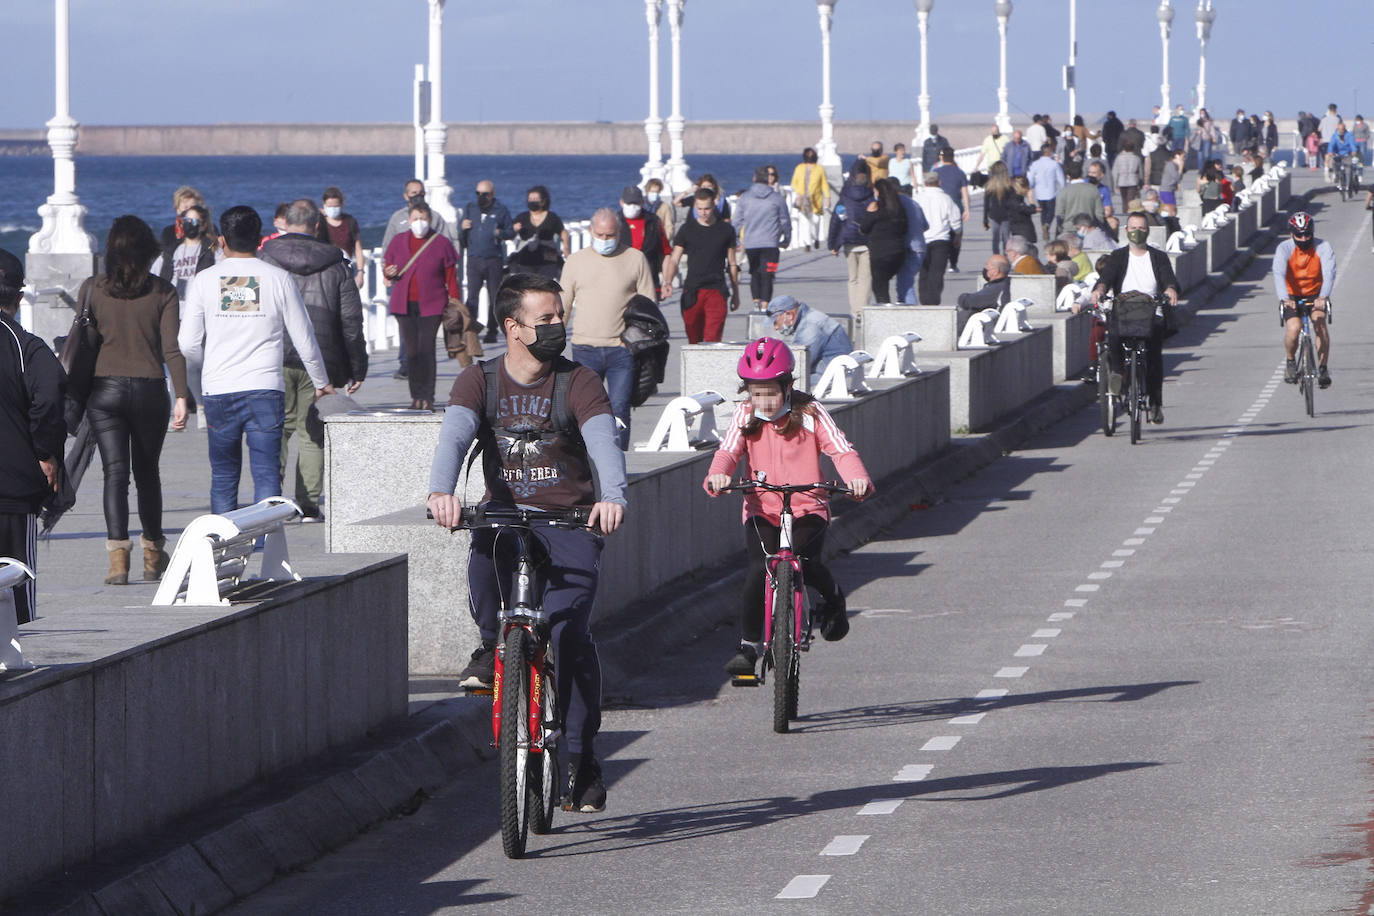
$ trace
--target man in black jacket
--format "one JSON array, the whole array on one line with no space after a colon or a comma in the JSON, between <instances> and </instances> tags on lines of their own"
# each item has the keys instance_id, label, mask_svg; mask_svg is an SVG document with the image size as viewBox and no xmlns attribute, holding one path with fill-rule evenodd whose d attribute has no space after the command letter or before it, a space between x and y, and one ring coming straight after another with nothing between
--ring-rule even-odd
<instances>
[{"instance_id":1,"label":"man in black jacket","mask_svg":"<svg viewBox=\"0 0 1374 916\"><path fill-rule=\"evenodd\" d=\"M0 450L0 556L17 559L34 569L36 557L36 516L44 500L55 491L67 432L62 411L67 378L52 351L38 338L22 329L16 319L24 278L23 264L11 253L0 248L0 442L5 444ZM22 624L34 618L35 592L32 581L14 590L17 622Z\"/></svg>"},{"instance_id":2,"label":"man in black jacket","mask_svg":"<svg viewBox=\"0 0 1374 916\"><path fill-rule=\"evenodd\" d=\"M299 289L309 315L331 385L350 394L356 392L367 375L368 364L359 291L342 251L331 243L315 239L321 213L312 200L305 198L294 201L286 210L286 234L263 243L259 258L289 272ZM315 387L296 351L288 339L284 354L285 414L282 441L282 477L286 476L288 442L293 432L297 434L298 454L294 496L307 522L323 519L319 504L323 483L323 442L309 433L306 420L315 398Z\"/></svg>"},{"instance_id":3,"label":"man in black jacket","mask_svg":"<svg viewBox=\"0 0 1374 916\"><path fill-rule=\"evenodd\" d=\"M1126 220L1126 234L1129 244L1110 253L1092 291L1092 299L1096 305L1109 290L1117 299L1128 293L1139 293L1153 298L1159 295L1165 296L1171 309L1177 306L1180 289L1169 258L1163 251L1147 245L1149 223L1143 212L1132 212ZM1146 386L1151 410L1150 421L1157 424L1163 422L1162 397L1163 367L1162 360L1163 324L1156 319L1147 345ZM1112 345L1114 366L1120 367L1122 358L1121 341L1115 338ZM1113 393L1119 393L1120 379L1119 372L1113 372L1115 387Z\"/></svg>"},{"instance_id":4,"label":"man in black jacket","mask_svg":"<svg viewBox=\"0 0 1374 916\"><path fill-rule=\"evenodd\" d=\"M1000 310L1010 299L1010 264L1007 258L1001 255L994 254L987 259L982 275L986 284L978 291L961 293L958 297L958 307L960 311L960 328L971 315L989 308Z\"/></svg>"}]
</instances>

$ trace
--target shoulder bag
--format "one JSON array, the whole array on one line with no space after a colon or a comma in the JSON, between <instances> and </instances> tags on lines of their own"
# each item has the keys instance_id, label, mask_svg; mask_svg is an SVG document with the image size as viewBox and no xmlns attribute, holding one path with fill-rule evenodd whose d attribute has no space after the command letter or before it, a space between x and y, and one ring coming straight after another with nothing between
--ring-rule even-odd
<instances>
[{"instance_id":1,"label":"shoulder bag","mask_svg":"<svg viewBox=\"0 0 1374 916\"><path fill-rule=\"evenodd\" d=\"M102 341L90 305L91 290L95 281L91 279L84 284L80 292L77 312L67 336L56 341L60 362L67 375L66 404L64 408L68 429L73 431L79 425L84 413L94 377L96 363Z\"/></svg>"}]
</instances>

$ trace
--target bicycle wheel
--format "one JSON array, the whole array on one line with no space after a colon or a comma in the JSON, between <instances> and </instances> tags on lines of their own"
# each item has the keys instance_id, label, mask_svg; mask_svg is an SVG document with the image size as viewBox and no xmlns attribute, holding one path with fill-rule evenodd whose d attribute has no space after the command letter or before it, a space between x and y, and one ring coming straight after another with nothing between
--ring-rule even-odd
<instances>
[{"instance_id":1,"label":"bicycle wheel","mask_svg":"<svg viewBox=\"0 0 1374 916\"><path fill-rule=\"evenodd\" d=\"M1109 436L1114 435L1117 417L1114 399L1110 391L1110 358L1104 341L1100 348L1097 371L1098 385L1098 397L1101 427L1104 435Z\"/></svg>"},{"instance_id":2,"label":"bicycle wheel","mask_svg":"<svg viewBox=\"0 0 1374 916\"><path fill-rule=\"evenodd\" d=\"M796 709L796 698L799 682L798 660L794 637L794 615L795 605L793 569L786 561L778 563L776 571L776 585L773 595L771 644L770 649L775 670L773 712L773 731L783 735L789 731L789 711Z\"/></svg>"},{"instance_id":3,"label":"bicycle wheel","mask_svg":"<svg viewBox=\"0 0 1374 916\"><path fill-rule=\"evenodd\" d=\"M530 831L538 835L548 834L552 828L553 813L558 803L559 769L558 763L561 738L545 739L542 752L529 754L529 772L527 786L528 797L527 804L531 810ZM541 716L543 720L545 736L552 733L558 728L556 717L557 704L551 668L546 667L541 679Z\"/></svg>"},{"instance_id":4,"label":"bicycle wheel","mask_svg":"<svg viewBox=\"0 0 1374 916\"><path fill-rule=\"evenodd\" d=\"M1137 349L1132 348L1127 357L1128 368L1127 379L1127 403L1129 407L1130 427L1130 440L1133 445L1140 441L1143 416L1143 403L1144 395L1142 355Z\"/></svg>"},{"instance_id":5,"label":"bicycle wheel","mask_svg":"<svg viewBox=\"0 0 1374 916\"><path fill-rule=\"evenodd\" d=\"M537 789L532 793L529 784L529 687L529 633L516 626L508 634L502 648L504 673L500 687L499 785L501 830L504 852L508 858L520 858L524 855L530 820L530 795L537 795Z\"/></svg>"},{"instance_id":6,"label":"bicycle wheel","mask_svg":"<svg viewBox=\"0 0 1374 916\"><path fill-rule=\"evenodd\" d=\"M1304 335L1300 344L1299 363L1299 377L1307 415L1311 418L1315 415L1316 363L1311 335Z\"/></svg>"}]
</instances>

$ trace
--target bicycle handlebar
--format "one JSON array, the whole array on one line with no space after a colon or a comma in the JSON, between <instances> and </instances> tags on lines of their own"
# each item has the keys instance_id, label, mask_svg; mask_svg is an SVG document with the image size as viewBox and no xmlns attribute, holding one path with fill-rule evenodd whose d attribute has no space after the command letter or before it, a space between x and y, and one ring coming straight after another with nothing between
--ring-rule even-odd
<instances>
[{"instance_id":1,"label":"bicycle handlebar","mask_svg":"<svg viewBox=\"0 0 1374 916\"><path fill-rule=\"evenodd\" d=\"M536 523L544 523L551 527L588 528L589 509L581 508L556 510L518 507L514 506L473 506L461 508L459 525L451 526L449 530L473 529L510 526L526 527ZM427 510L426 517L433 521L433 512Z\"/></svg>"},{"instance_id":2,"label":"bicycle handlebar","mask_svg":"<svg viewBox=\"0 0 1374 916\"><path fill-rule=\"evenodd\" d=\"M747 480L719 489L716 493L739 492L747 492L760 489L771 492L784 493L802 493L820 490L833 494L852 494L852 490L846 486L841 486L832 482L821 482L806 484L779 485L757 480Z\"/></svg>"}]
</instances>

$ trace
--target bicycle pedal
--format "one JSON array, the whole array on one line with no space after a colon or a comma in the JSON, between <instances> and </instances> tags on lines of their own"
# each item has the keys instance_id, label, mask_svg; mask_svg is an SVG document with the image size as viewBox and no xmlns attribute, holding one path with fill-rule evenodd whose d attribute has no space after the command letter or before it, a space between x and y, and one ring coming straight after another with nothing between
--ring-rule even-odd
<instances>
[{"instance_id":1,"label":"bicycle pedal","mask_svg":"<svg viewBox=\"0 0 1374 916\"><path fill-rule=\"evenodd\" d=\"M732 676L731 683L733 687L757 687L761 685L762 681L760 677L753 675Z\"/></svg>"},{"instance_id":2,"label":"bicycle pedal","mask_svg":"<svg viewBox=\"0 0 1374 916\"><path fill-rule=\"evenodd\" d=\"M465 692L468 696L493 696L494 692L493 688L483 687L470 688L464 688Z\"/></svg>"}]
</instances>

